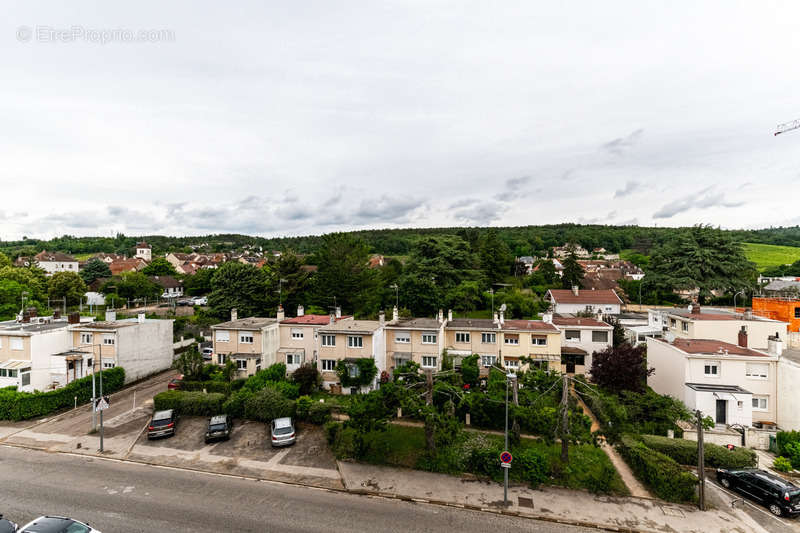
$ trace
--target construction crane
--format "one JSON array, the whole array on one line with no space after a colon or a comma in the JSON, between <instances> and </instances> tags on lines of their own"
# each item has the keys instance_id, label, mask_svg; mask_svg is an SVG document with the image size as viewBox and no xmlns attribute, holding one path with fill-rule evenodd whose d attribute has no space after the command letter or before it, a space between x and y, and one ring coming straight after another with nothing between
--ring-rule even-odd
<instances>
[{"instance_id":1,"label":"construction crane","mask_svg":"<svg viewBox=\"0 0 800 533\"><path fill-rule=\"evenodd\" d=\"M800 119L798 119L793 121L778 125L775 133L773 134L776 136L780 134L800 128Z\"/></svg>"}]
</instances>

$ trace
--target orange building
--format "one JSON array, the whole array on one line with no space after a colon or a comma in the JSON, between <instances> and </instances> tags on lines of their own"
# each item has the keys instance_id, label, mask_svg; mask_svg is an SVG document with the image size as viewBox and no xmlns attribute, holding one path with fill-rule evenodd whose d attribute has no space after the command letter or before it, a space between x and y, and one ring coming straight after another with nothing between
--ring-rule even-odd
<instances>
[{"instance_id":1,"label":"orange building","mask_svg":"<svg viewBox=\"0 0 800 533\"><path fill-rule=\"evenodd\" d=\"M788 329L791 333L800 331L800 299L780 297L754 297L752 300L752 310L755 315L789 323Z\"/></svg>"}]
</instances>

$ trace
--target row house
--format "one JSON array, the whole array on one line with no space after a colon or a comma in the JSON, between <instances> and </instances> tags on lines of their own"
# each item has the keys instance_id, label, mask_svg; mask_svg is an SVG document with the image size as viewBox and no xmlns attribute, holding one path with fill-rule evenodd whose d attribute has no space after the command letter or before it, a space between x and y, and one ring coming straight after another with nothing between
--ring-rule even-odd
<instances>
[{"instance_id":1,"label":"row house","mask_svg":"<svg viewBox=\"0 0 800 533\"><path fill-rule=\"evenodd\" d=\"M408 362L413 362L419 365L422 369L439 370L442 364L441 355L445 345L445 322L443 318L443 312L440 310L437 318L399 318L398 307L394 307L392 320L385 325L386 347L386 368L392 370Z\"/></svg>"},{"instance_id":2,"label":"row house","mask_svg":"<svg viewBox=\"0 0 800 533\"><path fill-rule=\"evenodd\" d=\"M379 320L341 320L318 329L319 342L318 367L322 373L323 386L328 389L339 387L339 378L336 372L336 367L341 360L347 363L355 363L357 359L369 358L373 359L378 370L372 386L376 386L381 373L386 370L385 315L381 312ZM359 368L356 364L348 364L348 369L352 377L358 376ZM355 387L349 390L341 390L345 393L354 393L359 391Z\"/></svg>"},{"instance_id":3,"label":"row house","mask_svg":"<svg viewBox=\"0 0 800 533\"><path fill-rule=\"evenodd\" d=\"M223 365L230 361L235 361L238 378L246 378L276 362L280 336L278 319L251 317L239 319L237 315L237 309L232 309L230 321L211 326L213 339L213 351L218 365Z\"/></svg>"},{"instance_id":4,"label":"row house","mask_svg":"<svg viewBox=\"0 0 800 533\"><path fill-rule=\"evenodd\" d=\"M592 366L592 353L602 351L613 345L613 326L599 319L579 317L551 317L548 313L543 316L545 322L550 322L559 330L561 338L561 372L569 374L589 374Z\"/></svg>"},{"instance_id":5,"label":"row house","mask_svg":"<svg viewBox=\"0 0 800 533\"><path fill-rule=\"evenodd\" d=\"M297 316L285 319L283 309L279 307L278 314L280 337L277 362L286 364L287 373L291 373L302 365L308 363L318 365L319 356L319 329L342 320L352 320L353 316L341 316L341 309L337 308L335 313L330 315L305 314L303 305L298 305Z\"/></svg>"}]
</instances>

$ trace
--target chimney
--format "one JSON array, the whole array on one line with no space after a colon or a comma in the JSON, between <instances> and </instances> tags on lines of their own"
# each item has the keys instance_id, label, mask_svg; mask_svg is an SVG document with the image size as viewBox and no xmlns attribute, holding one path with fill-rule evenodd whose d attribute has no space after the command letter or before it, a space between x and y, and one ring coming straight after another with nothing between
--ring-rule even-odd
<instances>
[{"instance_id":1,"label":"chimney","mask_svg":"<svg viewBox=\"0 0 800 533\"><path fill-rule=\"evenodd\" d=\"M61 317L61 311L58 309L54 309L53 314L53 319L56 320L60 319Z\"/></svg>"},{"instance_id":2,"label":"chimney","mask_svg":"<svg viewBox=\"0 0 800 533\"><path fill-rule=\"evenodd\" d=\"M493 314L493 323L497 324L499 321L498 317L498 313L496 312L494 313Z\"/></svg>"},{"instance_id":3,"label":"chimney","mask_svg":"<svg viewBox=\"0 0 800 533\"><path fill-rule=\"evenodd\" d=\"M27 310L31 318L37 317L38 315L38 310L34 307L29 307Z\"/></svg>"},{"instance_id":4,"label":"chimney","mask_svg":"<svg viewBox=\"0 0 800 533\"><path fill-rule=\"evenodd\" d=\"M502 327L504 324L504 311L500 311L499 316L499 325Z\"/></svg>"},{"instance_id":5,"label":"chimney","mask_svg":"<svg viewBox=\"0 0 800 533\"><path fill-rule=\"evenodd\" d=\"M232 308L231 311L231 321L236 321L238 317L238 309L236 308Z\"/></svg>"},{"instance_id":6,"label":"chimney","mask_svg":"<svg viewBox=\"0 0 800 533\"><path fill-rule=\"evenodd\" d=\"M768 353L773 356L781 356L783 349L783 344L779 336L778 332L773 336L768 337Z\"/></svg>"},{"instance_id":7,"label":"chimney","mask_svg":"<svg viewBox=\"0 0 800 533\"><path fill-rule=\"evenodd\" d=\"M441 323L444 321L444 317L443 310L439 308L437 318L439 323Z\"/></svg>"},{"instance_id":8,"label":"chimney","mask_svg":"<svg viewBox=\"0 0 800 533\"><path fill-rule=\"evenodd\" d=\"M745 326L741 326L741 328L739 332L738 333L738 344L740 347L747 348L748 346L748 335Z\"/></svg>"},{"instance_id":9,"label":"chimney","mask_svg":"<svg viewBox=\"0 0 800 533\"><path fill-rule=\"evenodd\" d=\"M26 309L22 314L22 318L21 322L24 323L30 323L30 314Z\"/></svg>"},{"instance_id":10,"label":"chimney","mask_svg":"<svg viewBox=\"0 0 800 533\"><path fill-rule=\"evenodd\" d=\"M140 323L141 324L145 322L145 317L146 317L145 313L138 313L137 319L138 323Z\"/></svg>"},{"instance_id":11,"label":"chimney","mask_svg":"<svg viewBox=\"0 0 800 533\"><path fill-rule=\"evenodd\" d=\"M68 323L71 324L79 324L80 322L80 314L77 312L73 312L68 315Z\"/></svg>"},{"instance_id":12,"label":"chimney","mask_svg":"<svg viewBox=\"0 0 800 533\"><path fill-rule=\"evenodd\" d=\"M379 322L381 326L385 325L386 320L386 316L384 311L382 309L379 313Z\"/></svg>"},{"instance_id":13,"label":"chimney","mask_svg":"<svg viewBox=\"0 0 800 533\"><path fill-rule=\"evenodd\" d=\"M342 317L342 313L340 305L335 308L335 314L337 319L341 318Z\"/></svg>"},{"instance_id":14,"label":"chimney","mask_svg":"<svg viewBox=\"0 0 800 533\"><path fill-rule=\"evenodd\" d=\"M329 324L333 325L336 321L336 317L334 313L330 313L329 318Z\"/></svg>"},{"instance_id":15,"label":"chimney","mask_svg":"<svg viewBox=\"0 0 800 533\"><path fill-rule=\"evenodd\" d=\"M284 309L282 305L279 305L277 310L276 317L277 321L279 322L283 320L284 320L285 316Z\"/></svg>"},{"instance_id":16,"label":"chimney","mask_svg":"<svg viewBox=\"0 0 800 533\"><path fill-rule=\"evenodd\" d=\"M578 285L573 285L572 287L572 291L575 296L578 296L579 294L579 289Z\"/></svg>"},{"instance_id":17,"label":"chimney","mask_svg":"<svg viewBox=\"0 0 800 533\"><path fill-rule=\"evenodd\" d=\"M548 323L552 323L552 321L553 315L550 313L544 313L543 312L542 317L543 322Z\"/></svg>"},{"instance_id":18,"label":"chimney","mask_svg":"<svg viewBox=\"0 0 800 533\"><path fill-rule=\"evenodd\" d=\"M399 319L399 311L397 306L394 306L393 309L392 316L392 320L393 322L397 322Z\"/></svg>"},{"instance_id":19,"label":"chimney","mask_svg":"<svg viewBox=\"0 0 800 533\"><path fill-rule=\"evenodd\" d=\"M304 315L304 306L302 305L298 305L297 310L297 317L305 316Z\"/></svg>"},{"instance_id":20,"label":"chimney","mask_svg":"<svg viewBox=\"0 0 800 533\"><path fill-rule=\"evenodd\" d=\"M452 309L448 309L447 319L448 321L449 322L453 320L453 314Z\"/></svg>"},{"instance_id":21,"label":"chimney","mask_svg":"<svg viewBox=\"0 0 800 533\"><path fill-rule=\"evenodd\" d=\"M701 308L699 304L700 303L694 302L691 308L691 314L701 314Z\"/></svg>"},{"instance_id":22,"label":"chimney","mask_svg":"<svg viewBox=\"0 0 800 533\"><path fill-rule=\"evenodd\" d=\"M116 319L116 312L111 310L107 310L105 313L105 320L108 321L115 321Z\"/></svg>"}]
</instances>

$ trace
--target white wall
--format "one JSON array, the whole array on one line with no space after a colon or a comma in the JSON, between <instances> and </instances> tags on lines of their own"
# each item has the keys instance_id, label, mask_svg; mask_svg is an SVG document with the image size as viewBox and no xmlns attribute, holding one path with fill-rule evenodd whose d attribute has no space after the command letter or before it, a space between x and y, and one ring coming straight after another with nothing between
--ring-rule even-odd
<instances>
[{"instance_id":1,"label":"white wall","mask_svg":"<svg viewBox=\"0 0 800 533\"><path fill-rule=\"evenodd\" d=\"M582 349L587 352L585 359L585 368L587 373L590 372L592 364L592 354L596 351L602 351L613 344L613 328L592 328L584 326L574 326L558 325L557 327L561 333L561 339L562 347L574 347ZM594 331L605 331L607 335L607 342L594 342L592 332ZM566 337L566 330L575 330L580 331L580 340L568 340Z\"/></svg>"},{"instance_id":2,"label":"white wall","mask_svg":"<svg viewBox=\"0 0 800 533\"><path fill-rule=\"evenodd\" d=\"M780 429L785 430L800 430L800 390L798 386L800 383L800 365L784 358L781 358L777 366L777 396L778 400L777 411L777 423Z\"/></svg>"},{"instance_id":3,"label":"white wall","mask_svg":"<svg viewBox=\"0 0 800 533\"><path fill-rule=\"evenodd\" d=\"M79 269L78 262L56 262L45 261L41 262L37 262L37 266L43 270L49 275L58 272L63 272L65 271L78 273Z\"/></svg>"},{"instance_id":4,"label":"white wall","mask_svg":"<svg viewBox=\"0 0 800 533\"><path fill-rule=\"evenodd\" d=\"M45 332L31 336L31 385L20 390L28 391L37 390L45 390L53 381L51 374L64 374L66 367L64 357L50 357L54 354L62 353L72 348L72 332L64 328L53 331ZM60 364L53 368L53 359L60 360Z\"/></svg>"},{"instance_id":5,"label":"white wall","mask_svg":"<svg viewBox=\"0 0 800 533\"><path fill-rule=\"evenodd\" d=\"M575 314L587 311L587 304L572 304L556 303L555 308L555 312L559 314ZM594 312L601 310L605 314L617 315L620 314L620 303L614 304L596 304L590 306Z\"/></svg>"},{"instance_id":6,"label":"white wall","mask_svg":"<svg viewBox=\"0 0 800 533\"><path fill-rule=\"evenodd\" d=\"M672 396L686 402L684 385L687 381L686 361L684 355L672 346L664 342L651 338L647 338L647 366L655 368L655 372L647 378L647 383L655 392Z\"/></svg>"},{"instance_id":7,"label":"white wall","mask_svg":"<svg viewBox=\"0 0 800 533\"><path fill-rule=\"evenodd\" d=\"M708 416L716 421L716 400L726 400L726 422L728 425L739 424L746 427L752 425L753 417L753 412L751 408L752 395L743 393L705 392L695 391L687 386L687 399L685 403L690 410L699 409L704 416ZM693 398L689 398L688 390L693 392ZM742 402L741 409L738 405L738 402Z\"/></svg>"},{"instance_id":8,"label":"white wall","mask_svg":"<svg viewBox=\"0 0 800 533\"><path fill-rule=\"evenodd\" d=\"M386 331L384 327L379 327L373 334L373 358L377 368L377 372L373 383L373 387L376 388L380 378L381 373L386 370L386 346L385 337Z\"/></svg>"},{"instance_id":9,"label":"white wall","mask_svg":"<svg viewBox=\"0 0 800 533\"><path fill-rule=\"evenodd\" d=\"M137 323L131 326L124 327L117 329L116 360L116 365L125 368L125 383L129 383L169 368L173 361L173 320L163 320L149 319L141 323Z\"/></svg>"},{"instance_id":10,"label":"white wall","mask_svg":"<svg viewBox=\"0 0 800 533\"><path fill-rule=\"evenodd\" d=\"M277 363L277 353L280 346L280 337L279 322L274 323L262 328L262 369Z\"/></svg>"}]
</instances>

